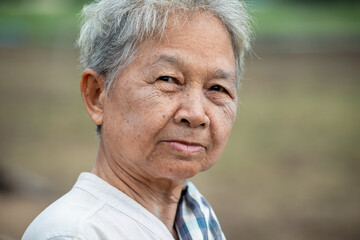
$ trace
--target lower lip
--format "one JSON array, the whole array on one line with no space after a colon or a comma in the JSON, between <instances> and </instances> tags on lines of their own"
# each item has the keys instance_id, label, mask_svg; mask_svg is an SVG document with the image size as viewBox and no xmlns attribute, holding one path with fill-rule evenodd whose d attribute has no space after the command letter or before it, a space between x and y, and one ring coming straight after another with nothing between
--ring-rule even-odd
<instances>
[{"instance_id":1,"label":"lower lip","mask_svg":"<svg viewBox=\"0 0 360 240\"><path fill-rule=\"evenodd\" d=\"M200 145L190 145L179 142L168 142L173 149L184 154L189 155L196 154L200 152L204 149L204 147Z\"/></svg>"}]
</instances>

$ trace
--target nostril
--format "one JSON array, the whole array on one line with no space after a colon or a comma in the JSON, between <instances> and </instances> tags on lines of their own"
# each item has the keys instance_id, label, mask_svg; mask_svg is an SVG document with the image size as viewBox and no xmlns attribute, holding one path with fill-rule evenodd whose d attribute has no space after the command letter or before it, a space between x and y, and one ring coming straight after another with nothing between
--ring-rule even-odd
<instances>
[{"instance_id":1,"label":"nostril","mask_svg":"<svg viewBox=\"0 0 360 240\"><path fill-rule=\"evenodd\" d=\"M182 120L181 118L181 122L188 123L190 123L187 119L183 118Z\"/></svg>"}]
</instances>

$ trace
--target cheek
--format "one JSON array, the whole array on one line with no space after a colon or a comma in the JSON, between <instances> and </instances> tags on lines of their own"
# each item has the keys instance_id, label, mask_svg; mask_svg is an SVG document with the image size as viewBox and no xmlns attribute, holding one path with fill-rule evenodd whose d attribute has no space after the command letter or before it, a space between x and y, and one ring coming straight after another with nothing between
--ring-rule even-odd
<instances>
[{"instance_id":1,"label":"cheek","mask_svg":"<svg viewBox=\"0 0 360 240\"><path fill-rule=\"evenodd\" d=\"M162 96L154 91L150 93L144 93L137 99L133 103L133 111L134 112L130 113L131 117L131 122L138 131L150 133L155 134L163 128L164 128L167 123L172 116L173 111L176 107L174 102L170 101L168 97ZM148 137L154 137L153 135Z\"/></svg>"},{"instance_id":2,"label":"cheek","mask_svg":"<svg viewBox=\"0 0 360 240\"><path fill-rule=\"evenodd\" d=\"M229 135L233 125L234 124L237 112L237 106L236 102L229 102L229 103L222 106L218 106L212 111L210 116L213 124L212 125L212 132L217 135L218 134L221 136L227 136Z\"/></svg>"},{"instance_id":3,"label":"cheek","mask_svg":"<svg viewBox=\"0 0 360 240\"><path fill-rule=\"evenodd\" d=\"M136 91L123 92L123 94L119 94L117 98L110 103L111 106L107 109L108 112L107 119L111 124L111 128L109 125L109 129L116 129L118 137L126 136L126 139L133 143L133 146L143 145L142 146L153 144L151 140L156 138L156 134L164 127L171 117L173 112L176 107L173 101L167 97L157 93L157 92L150 89L143 88Z\"/></svg>"},{"instance_id":4,"label":"cheek","mask_svg":"<svg viewBox=\"0 0 360 240\"><path fill-rule=\"evenodd\" d=\"M232 106L229 106L225 108L219 109L211 117L212 121L210 126L211 132L211 136L213 140L213 152L215 156L215 158L219 158L222 153L224 149L232 128L235 121L236 111L236 105Z\"/></svg>"}]
</instances>

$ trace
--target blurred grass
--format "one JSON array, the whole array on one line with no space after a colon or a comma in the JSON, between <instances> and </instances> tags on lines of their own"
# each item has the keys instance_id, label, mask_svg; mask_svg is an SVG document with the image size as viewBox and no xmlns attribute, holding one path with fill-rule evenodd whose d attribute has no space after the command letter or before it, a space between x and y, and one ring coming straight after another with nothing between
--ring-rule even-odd
<instances>
[{"instance_id":1,"label":"blurred grass","mask_svg":"<svg viewBox=\"0 0 360 240\"><path fill-rule=\"evenodd\" d=\"M212 204L229 239L264 239L291 240L304 239L351 240L360 238L360 190L358 186L360 179L360 94L360 55L358 38L360 34L360 16L358 7L348 6L257 5L252 5L258 39L253 51L258 55L248 59L246 72L240 92L239 115L225 152L215 167L193 179L204 194ZM15 195L0 195L0 233L18 238L35 215L52 200L69 189L81 171L90 171L96 156L97 144L95 129L83 106L79 92L80 70L78 66L78 52L72 47L78 30L76 13L80 10L80 4L69 1L47 5L46 1L30 1L22 5L0 2L0 107L1 111L0 126L0 166L19 180L20 187L15 185ZM41 185L37 186L33 176L48 184L55 192L40 194L45 188ZM340 39L339 46L328 40L334 36ZM304 46L303 38L309 39ZM319 45L322 52L316 51Z\"/></svg>"}]
</instances>

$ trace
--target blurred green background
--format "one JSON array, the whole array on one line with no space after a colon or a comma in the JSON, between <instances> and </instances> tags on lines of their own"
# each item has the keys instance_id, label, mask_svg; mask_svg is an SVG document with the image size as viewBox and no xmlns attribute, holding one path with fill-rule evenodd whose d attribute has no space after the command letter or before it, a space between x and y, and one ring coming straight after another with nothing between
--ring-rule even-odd
<instances>
[{"instance_id":1,"label":"blurred green background","mask_svg":"<svg viewBox=\"0 0 360 240\"><path fill-rule=\"evenodd\" d=\"M214 168L197 176L193 180L213 206L228 239L277 240L332 240L360 239L360 39L360 1L269 1L247 1L253 18L256 38L252 54L247 58L247 68L240 93L239 114L227 147L222 157ZM0 5L0 107L1 111L0 126L0 239L19 239L30 222L49 204L70 189L80 172L91 170L97 151L97 140L95 129L83 106L79 91L79 84L81 72L78 61L78 50L73 46L78 32L78 13L86 0L1 0Z\"/></svg>"}]
</instances>

